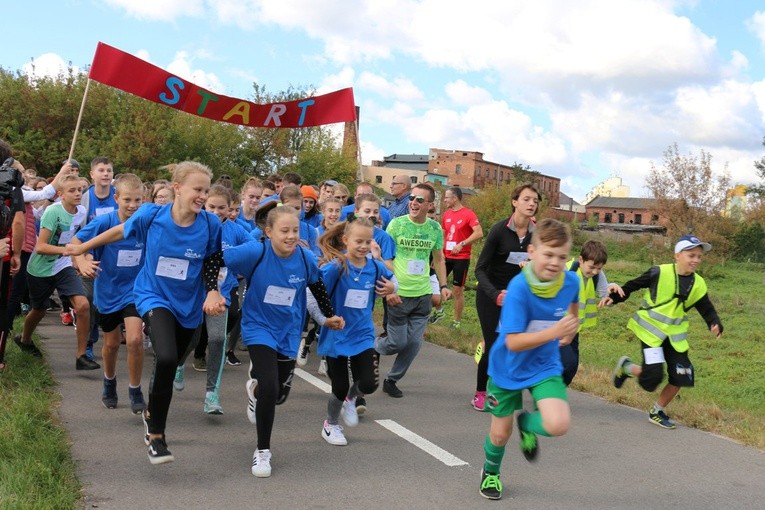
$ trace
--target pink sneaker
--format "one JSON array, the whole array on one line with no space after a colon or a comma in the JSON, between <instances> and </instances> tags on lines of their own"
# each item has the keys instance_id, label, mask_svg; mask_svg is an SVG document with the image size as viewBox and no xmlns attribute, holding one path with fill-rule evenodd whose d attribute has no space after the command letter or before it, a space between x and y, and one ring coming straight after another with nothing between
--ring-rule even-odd
<instances>
[{"instance_id":1,"label":"pink sneaker","mask_svg":"<svg viewBox=\"0 0 765 510\"><path fill-rule=\"evenodd\" d=\"M474 396L472 400L472 406L475 410L483 412L484 410L486 391L477 391Z\"/></svg>"}]
</instances>

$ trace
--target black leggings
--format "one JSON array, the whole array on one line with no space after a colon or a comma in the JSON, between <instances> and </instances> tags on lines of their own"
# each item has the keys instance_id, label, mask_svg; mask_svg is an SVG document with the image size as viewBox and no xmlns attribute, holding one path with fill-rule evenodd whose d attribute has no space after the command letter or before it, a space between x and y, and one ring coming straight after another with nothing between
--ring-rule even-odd
<instances>
[{"instance_id":1,"label":"black leggings","mask_svg":"<svg viewBox=\"0 0 765 510\"><path fill-rule=\"evenodd\" d=\"M379 384L379 361L374 349L368 349L354 356L326 357L327 363L327 372L331 380L332 392L335 397L342 401L347 397L350 387L348 372L349 359L353 381L357 382L359 390L364 396L375 392Z\"/></svg>"},{"instance_id":2,"label":"black leggings","mask_svg":"<svg viewBox=\"0 0 765 510\"><path fill-rule=\"evenodd\" d=\"M143 316L143 320L149 328L149 335L152 342L154 355L154 367L149 392L149 401L147 407L150 416L149 425L149 434L164 434L168 412L173 392L173 382L178 361L183 357L198 328L185 328L180 325L172 312L164 308L153 308Z\"/></svg>"},{"instance_id":3,"label":"black leggings","mask_svg":"<svg viewBox=\"0 0 765 510\"><path fill-rule=\"evenodd\" d=\"M476 306L485 346L484 344L483 354L478 364L476 386L476 391L486 391L488 379L489 353L497 337L496 329L499 322L501 307L498 307L494 301L479 289L476 293Z\"/></svg>"},{"instance_id":4,"label":"black leggings","mask_svg":"<svg viewBox=\"0 0 765 510\"><path fill-rule=\"evenodd\" d=\"M270 449L270 442L275 415L275 406L285 402L289 394L295 366L295 360L279 353L268 345L247 345L251 363L250 378L256 379L258 383L255 395L257 399L256 414L256 425L258 437L257 444L257 449Z\"/></svg>"}]
</instances>

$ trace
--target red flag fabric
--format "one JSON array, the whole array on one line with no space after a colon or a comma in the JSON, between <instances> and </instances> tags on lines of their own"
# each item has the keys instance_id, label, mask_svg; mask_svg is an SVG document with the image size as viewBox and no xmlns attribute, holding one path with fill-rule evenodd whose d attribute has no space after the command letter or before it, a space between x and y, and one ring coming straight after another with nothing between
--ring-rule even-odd
<instances>
[{"instance_id":1,"label":"red flag fabric","mask_svg":"<svg viewBox=\"0 0 765 510\"><path fill-rule=\"evenodd\" d=\"M213 120L254 127L277 128L298 128L352 121L357 119L352 87L325 94L288 102L261 104L213 93L130 54L99 41L88 78L160 104Z\"/></svg>"}]
</instances>

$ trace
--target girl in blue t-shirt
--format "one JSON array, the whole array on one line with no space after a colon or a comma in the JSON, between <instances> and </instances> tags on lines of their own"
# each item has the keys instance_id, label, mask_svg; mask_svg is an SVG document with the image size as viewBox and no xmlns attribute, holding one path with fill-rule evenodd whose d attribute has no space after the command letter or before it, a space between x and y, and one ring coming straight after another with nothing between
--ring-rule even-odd
<instances>
[{"instance_id":1,"label":"girl in blue t-shirt","mask_svg":"<svg viewBox=\"0 0 765 510\"><path fill-rule=\"evenodd\" d=\"M168 449L165 439L165 427L173 389L172 385L178 360L183 356L203 318L203 313L218 314L225 312L225 300L218 291L218 275L222 260L220 223L216 217L202 210L210 188L212 173L208 167L196 162L186 161L177 164L174 169L172 186L175 192L175 200L172 205L159 206L152 204L145 204L123 224L118 225L80 245L68 245L66 254L78 255L99 246L124 239L132 239L145 243L144 264L136 279L133 290L136 308L149 328L155 356L154 370L147 408L143 415L149 460L153 465L171 462L175 459Z\"/></svg>"},{"instance_id":2,"label":"girl in blue t-shirt","mask_svg":"<svg viewBox=\"0 0 765 510\"><path fill-rule=\"evenodd\" d=\"M379 385L378 356L374 349L375 329L372 316L375 297L388 295L396 291L397 285L393 273L381 262L370 256L373 243L373 223L363 217L347 222L342 222L329 229L320 240L321 248L329 262L321 268L322 278L329 289L332 306L343 318L349 326L340 331L322 328L319 338L318 352L326 357L332 389L327 408L327 417L322 428L322 437L329 443L335 445L346 445L347 441L338 422L341 413L346 426L352 427L358 424L356 398L375 391ZM348 369L350 365L354 383L349 385ZM324 317L315 313L315 318L321 325L324 321Z\"/></svg>"},{"instance_id":3,"label":"girl in blue t-shirt","mask_svg":"<svg viewBox=\"0 0 765 510\"><path fill-rule=\"evenodd\" d=\"M274 207L268 214L265 226L265 239L261 242L252 242L225 250L224 259L228 271L243 276L248 285L242 308L242 336L250 356L250 378L246 384L248 400L247 414L249 421L257 426L257 448L254 453L251 471L257 477L268 477L271 473L271 455L270 442L275 413L275 406L284 402L289 394L296 356L306 310L306 288L310 288L327 320L327 328L343 328L343 319L336 316L328 297L313 253L299 245L300 224L297 211L289 207Z\"/></svg>"}]
</instances>

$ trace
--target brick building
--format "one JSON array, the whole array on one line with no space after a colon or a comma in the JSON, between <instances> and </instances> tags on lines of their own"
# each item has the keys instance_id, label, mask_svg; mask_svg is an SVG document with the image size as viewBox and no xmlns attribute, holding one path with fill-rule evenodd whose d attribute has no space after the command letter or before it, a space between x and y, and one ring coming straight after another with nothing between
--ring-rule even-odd
<instances>
[{"instance_id":1,"label":"brick building","mask_svg":"<svg viewBox=\"0 0 765 510\"><path fill-rule=\"evenodd\" d=\"M625 197L606 197L598 196L585 205L587 219L602 224L654 225L662 224L659 217L651 211L655 206L655 199L649 198Z\"/></svg>"},{"instance_id":2,"label":"brick building","mask_svg":"<svg viewBox=\"0 0 765 510\"><path fill-rule=\"evenodd\" d=\"M429 150L428 167L428 174L447 176L448 185L478 189L490 186L497 186L509 182L515 177L535 183L541 193L546 196L551 207L558 207L560 203L560 180L561 179L533 172L526 172L520 169L518 165L510 166L484 160L482 152L472 151L446 150L433 148Z\"/></svg>"}]
</instances>

